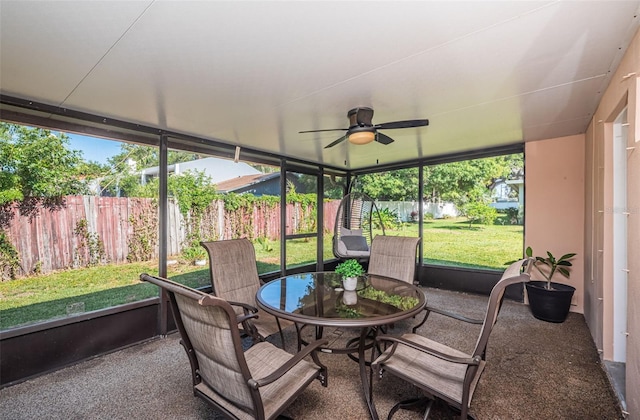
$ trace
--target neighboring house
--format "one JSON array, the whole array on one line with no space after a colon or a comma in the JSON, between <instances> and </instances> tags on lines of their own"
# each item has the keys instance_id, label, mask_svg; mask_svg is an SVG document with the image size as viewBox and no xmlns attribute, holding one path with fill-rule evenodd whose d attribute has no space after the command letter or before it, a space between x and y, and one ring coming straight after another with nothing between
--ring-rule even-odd
<instances>
[{"instance_id":1,"label":"neighboring house","mask_svg":"<svg viewBox=\"0 0 640 420\"><path fill-rule=\"evenodd\" d=\"M180 174L189 171L194 171L202 172L207 176L211 178L212 183L217 184L232 179L245 176L256 175L263 175L262 173L249 165L248 164L220 158L209 157L192 161L173 164L168 166L168 173ZM159 166L143 169L140 173L142 185L146 184L148 180L159 175Z\"/></svg>"},{"instance_id":2,"label":"neighboring house","mask_svg":"<svg viewBox=\"0 0 640 420\"><path fill-rule=\"evenodd\" d=\"M500 180L496 182L491 191L491 197L493 201L490 205L496 209L517 208L524 205L524 179L515 179L513 180ZM517 197L513 197L512 191L517 190Z\"/></svg>"},{"instance_id":3,"label":"neighboring house","mask_svg":"<svg viewBox=\"0 0 640 420\"><path fill-rule=\"evenodd\" d=\"M168 174L181 174L190 171L202 172L211 179L212 183L216 185L217 191L223 193L250 193L257 196L266 195L280 195L280 172L268 173L263 173L245 163L212 157L192 161L173 164L168 166ZM150 179L159 175L159 166L140 170L141 183L146 184ZM294 187L301 188L296 177L292 175L287 177Z\"/></svg>"},{"instance_id":4,"label":"neighboring house","mask_svg":"<svg viewBox=\"0 0 640 420\"><path fill-rule=\"evenodd\" d=\"M281 194L280 187L280 172L264 174L248 175L233 178L216 184L217 191L223 193L238 193L236 194L249 193L257 196L268 195L278 196ZM305 186L301 184L296 176L292 174L287 174L287 188L293 188L297 191L304 191Z\"/></svg>"},{"instance_id":5,"label":"neighboring house","mask_svg":"<svg viewBox=\"0 0 640 420\"><path fill-rule=\"evenodd\" d=\"M274 172L276 173L262 174L246 175L226 180L216 184L217 191L223 193L249 193L257 196L266 195L272 195L276 196L280 195L280 172Z\"/></svg>"}]
</instances>

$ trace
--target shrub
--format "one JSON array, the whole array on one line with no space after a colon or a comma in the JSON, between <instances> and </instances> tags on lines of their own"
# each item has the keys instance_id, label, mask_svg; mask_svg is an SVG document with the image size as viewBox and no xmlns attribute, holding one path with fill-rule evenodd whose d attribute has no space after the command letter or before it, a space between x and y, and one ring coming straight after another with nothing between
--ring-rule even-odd
<instances>
[{"instance_id":1,"label":"shrub","mask_svg":"<svg viewBox=\"0 0 640 420\"><path fill-rule=\"evenodd\" d=\"M20 265L18 252L9 239L5 232L0 231L0 281L3 281L7 279L15 279L16 272Z\"/></svg>"},{"instance_id":2,"label":"shrub","mask_svg":"<svg viewBox=\"0 0 640 420\"><path fill-rule=\"evenodd\" d=\"M486 225L493 224L495 220L498 216L496 209L482 202L472 202L464 205L463 208L463 214L469 219L469 224L476 223L484 224Z\"/></svg>"},{"instance_id":3,"label":"shrub","mask_svg":"<svg viewBox=\"0 0 640 420\"><path fill-rule=\"evenodd\" d=\"M86 219L80 219L76 224L73 233L78 237L77 252L74 259L77 266L94 266L106 262L106 255L103 241L100 238L96 232L89 232L88 223Z\"/></svg>"},{"instance_id":4,"label":"shrub","mask_svg":"<svg viewBox=\"0 0 640 420\"><path fill-rule=\"evenodd\" d=\"M206 258L206 251L203 247L196 243L192 243L189 247L185 248L182 252L183 257L190 262L194 262L198 260L202 260Z\"/></svg>"},{"instance_id":5,"label":"shrub","mask_svg":"<svg viewBox=\"0 0 640 420\"><path fill-rule=\"evenodd\" d=\"M519 208L515 207L516 208L512 207L505 209L505 211L507 218L510 224L515 225L520 223L519 216Z\"/></svg>"},{"instance_id":6,"label":"shrub","mask_svg":"<svg viewBox=\"0 0 640 420\"><path fill-rule=\"evenodd\" d=\"M274 251L272 250L274 250L272 242L267 238L265 237L259 237L254 241L258 244L259 244L262 250L269 253Z\"/></svg>"},{"instance_id":7,"label":"shrub","mask_svg":"<svg viewBox=\"0 0 640 420\"><path fill-rule=\"evenodd\" d=\"M375 216L372 218L374 226L374 228L381 229L380 222L381 222L385 229L390 229L392 230L398 227L398 222L399 224L397 212L388 208L385 208L379 211L380 220Z\"/></svg>"}]
</instances>

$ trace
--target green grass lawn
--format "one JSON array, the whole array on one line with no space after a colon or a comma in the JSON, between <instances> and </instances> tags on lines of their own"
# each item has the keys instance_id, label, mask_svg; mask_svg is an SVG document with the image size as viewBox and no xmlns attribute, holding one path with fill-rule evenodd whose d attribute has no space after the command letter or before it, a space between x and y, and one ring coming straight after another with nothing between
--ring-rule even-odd
<instances>
[{"instance_id":1,"label":"green grass lawn","mask_svg":"<svg viewBox=\"0 0 640 420\"><path fill-rule=\"evenodd\" d=\"M453 266L503 270L506 262L522 258L523 244L523 225L469 225L465 218L453 218L425 222L423 241L423 258L425 263Z\"/></svg>"},{"instance_id":2,"label":"green grass lawn","mask_svg":"<svg viewBox=\"0 0 640 420\"><path fill-rule=\"evenodd\" d=\"M116 264L67 270L0 283L0 329L4 330L11 327L64 317L81 312L88 312L156 296L158 291L156 286L138 281L141 273L158 274L157 261L125 264ZM424 263L503 270L505 261L515 260L522 256L523 226L494 226L470 225L463 219L445 219L425 222L424 241ZM172 279L193 287L204 286L210 283L208 267L200 267L183 263L168 266L168 276ZM315 238L287 240L287 263L289 267L316 262ZM280 266L279 242L273 241L267 244L255 244L259 273L278 271ZM387 235L418 236L417 224L403 224L398 229L387 231ZM326 259L332 258L331 235L325 235L324 254Z\"/></svg>"},{"instance_id":3,"label":"green grass lawn","mask_svg":"<svg viewBox=\"0 0 640 420\"><path fill-rule=\"evenodd\" d=\"M456 218L429 220L424 221L423 248L423 262L428 264L498 270L504 270L506 262L522 258L523 244L523 225L489 225L469 224L466 218ZM385 232L387 235L402 236L418 236L418 223L404 223L396 229Z\"/></svg>"},{"instance_id":4,"label":"green grass lawn","mask_svg":"<svg viewBox=\"0 0 640 420\"><path fill-rule=\"evenodd\" d=\"M34 276L0 283L0 330L14 326L59 318L80 312L87 312L157 296L158 290L156 286L138 281L140 273L158 274L157 262L140 262L128 264L115 264L85 268L66 270L39 276ZM169 276L180 278L183 283L195 286L209 283L208 269L184 264L169 266Z\"/></svg>"},{"instance_id":5,"label":"green grass lawn","mask_svg":"<svg viewBox=\"0 0 640 420\"><path fill-rule=\"evenodd\" d=\"M12 327L61 318L81 312L93 311L157 296L159 290L156 286L138 281L141 273L158 275L158 261L114 264L60 271L39 276L33 276L12 281L0 282L0 331ZM210 284L209 266L201 267L181 262L177 264L169 265L167 274L169 278L192 287L206 286ZM289 266L296 266L315 262L315 240L298 239L288 241L287 248ZM274 241L268 246L255 245L258 270L259 274L280 270L279 243ZM331 248L328 248L328 253L332 258ZM331 238L327 240L330 247Z\"/></svg>"}]
</instances>

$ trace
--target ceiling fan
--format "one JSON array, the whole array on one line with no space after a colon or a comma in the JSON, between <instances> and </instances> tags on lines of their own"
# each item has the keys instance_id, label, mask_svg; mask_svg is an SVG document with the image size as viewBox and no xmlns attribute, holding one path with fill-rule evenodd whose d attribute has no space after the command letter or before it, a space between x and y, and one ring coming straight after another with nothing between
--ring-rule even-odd
<instances>
[{"instance_id":1,"label":"ceiling fan","mask_svg":"<svg viewBox=\"0 0 640 420\"><path fill-rule=\"evenodd\" d=\"M303 133L333 131L346 131L346 134L328 145L324 148L330 148L348 139L352 144L366 144L375 141L385 145L391 144L394 140L386 135L377 131L380 129L394 129L427 126L429 123L428 119L411 120L390 122L372 125L373 109L366 107L358 107L350 110L347 115L351 124L348 128L336 129L327 129L300 131L299 133Z\"/></svg>"}]
</instances>

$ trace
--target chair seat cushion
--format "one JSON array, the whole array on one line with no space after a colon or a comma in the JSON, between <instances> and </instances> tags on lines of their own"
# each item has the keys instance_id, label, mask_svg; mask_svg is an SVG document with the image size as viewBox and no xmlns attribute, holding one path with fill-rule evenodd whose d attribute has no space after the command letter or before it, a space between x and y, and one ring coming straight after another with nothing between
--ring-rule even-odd
<instances>
[{"instance_id":1,"label":"chair seat cushion","mask_svg":"<svg viewBox=\"0 0 640 420\"><path fill-rule=\"evenodd\" d=\"M279 333L279 331L276 317L258 308L258 317L253 319L250 321L254 326L257 330L259 335L263 337L267 337L273 334ZM281 328L284 329L294 324L292 321L287 320L280 318L279 320Z\"/></svg>"},{"instance_id":2,"label":"chair seat cushion","mask_svg":"<svg viewBox=\"0 0 640 420\"><path fill-rule=\"evenodd\" d=\"M350 235L342 236L339 240L343 241L348 251L368 251L369 247L364 236Z\"/></svg>"},{"instance_id":3,"label":"chair seat cushion","mask_svg":"<svg viewBox=\"0 0 640 420\"><path fill-rule=\"evenodd\" d=\"M315 379L320 368L316 365L302 359L298 364L279 379L268 385L263 386L259 390L265 409L266 418L271 418L274 414L279 413L282 407L302 389ZM292 358L291 354L267 342L262 342L256 344L245 352L247 364L254 379L266 377Z\"/></svg>"},{"instance_id":4,"label":"chair seat cushion","mask_svg":"<svg viewBox=\"0 0 640 420\"><path fill-rule=\"evenodd\" d=\"M276 417L293 397L315 379L320 368L314 364L302 360L280 378L272 383L259 388L265 411L265 417L268 419ZM293 355L267 342L261 342L254 345L245 352L245 356L249 370L254 379L264 378L276 370L290 359ZM208 397L240 419L254 419L254 416L226 400L205 383L201 382L195 386L196 390Z\"/></svg>"},{"instance_id":5,"label":"chair seat cushion","mask_svg":"<svg viewBox=\"0 0 640 420\"><path fill-rule=\"evenodd\" d=\"M428 392L448 401L456 403L460 406L462 403L463 383L467 365L449 362L423 352L399 344L393 356L389 360L379 365L385 370L412 383ZM455 357L471 358L473 356L416 334L403 334L403 338L412 342ZM471 384L469 402L470 402L475 388L486 362L482 361ZM375 363L382 359L390 351L390 347Z\"/></svg>"},{"instance_id":6,"label":"chair seat cushion","mask_svg":"<svg viewBox=\"0 0 640 420\"><path fill-rule=\"evenodd\" d=\"M338 252L339 254L348 258L360 258L369 257L370 253L369 251L352 251L348 250L343 246L345 245L340 246L339 244L338 248Z\"/></svg>"}]
</instances>

